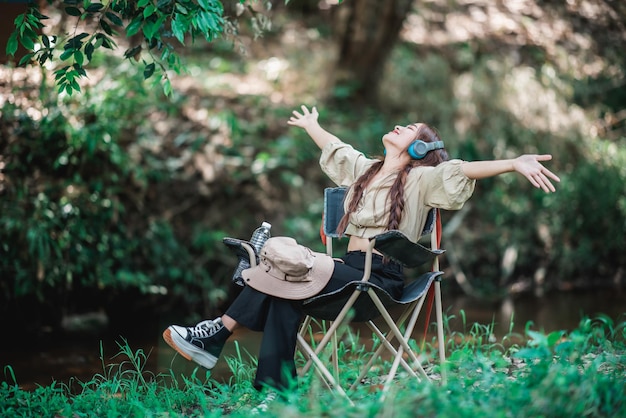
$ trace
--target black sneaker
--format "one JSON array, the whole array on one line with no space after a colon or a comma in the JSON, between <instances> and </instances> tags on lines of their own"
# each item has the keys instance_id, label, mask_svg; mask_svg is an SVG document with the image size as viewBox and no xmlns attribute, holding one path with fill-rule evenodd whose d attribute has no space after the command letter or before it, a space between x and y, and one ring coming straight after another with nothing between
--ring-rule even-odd
<instances>
[{"instance_id":1,"label":"black sneaker","mask_svg":"<svg viewBox=\"0 0 626 418\"><path fill-rule=\"evenodd\" d=\"M163 333L164 340L175 350L188 360L193 361L206 368L210 369L214 367L227 339L232 333L222 324L221 317L214 320L206 320L199 323L194 327L185 327L174 325L169 326Z\"/></svg>"}]
</instances>

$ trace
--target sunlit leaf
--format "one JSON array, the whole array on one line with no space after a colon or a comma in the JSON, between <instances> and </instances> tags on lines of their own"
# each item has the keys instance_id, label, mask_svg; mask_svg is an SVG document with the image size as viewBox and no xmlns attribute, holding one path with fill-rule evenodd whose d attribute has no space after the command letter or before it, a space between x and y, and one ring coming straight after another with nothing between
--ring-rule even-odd
<instances>
[{"instance_id":1,"label":"sunlit leaf","mask_svg":"<svg viewBox=\"0 0 626 418\"><path fill-rule=\"evenodd\" d=\"M170 96L172 91L170 79L166 79L163 83L163 91L166 96Z\"/></svg>"},{"instance_id":2,"label":"sunlit leaf","mask_svg":"<svg viewBox=\"0 0 626 418\"><path fill-rule=\"evenodd\" d=\"M126 33L129 37L134 35L138 33L141 27L144 22L142 17L141 16L137 16L132 20L126 28Z\"/></svg>"},{"instance_id":3,"label":"sunlit leaf","mask_svg":"<svg viewBox=\"0 0 626 418\"><path fill-rule=\"evenodd\" d=\"M146 19L150 16L155 13L157 9L156 8L154 5L150 4L143 10L143 15L144 19Z\"/></svg>"},{"instance_id":4,"label":"sunlit leaf","mask_svg":"<svg viewBox=\"0 0 626 418\"><path fill-rule=\"evenodd\" d=\"M182 20L184 19L179 18L175 18L172 22L172 31L174 35L179 41L182 44L184 44L185 37L185 33L188 29L188 24Z\"/></svg>"},{"instance_id":5,"label":"sunlit leaf","mask_svg":"<svg viewBox=\"0 0 626 418\"><path fill-rule=\"evenodd\" d=\"M72 56L73 56L75 50L70 48L68 49L67 49L60 55L60 59L63 61L68 59Z\"/></svg>"}]
</instances>

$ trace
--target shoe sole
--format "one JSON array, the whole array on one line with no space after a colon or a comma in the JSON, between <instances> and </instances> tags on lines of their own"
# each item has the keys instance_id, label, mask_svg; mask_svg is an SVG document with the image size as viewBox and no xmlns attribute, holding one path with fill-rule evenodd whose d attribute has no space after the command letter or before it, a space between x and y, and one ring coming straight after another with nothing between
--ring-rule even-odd
<instances>
[{"instance_id":1,"label":"shoe sole","mask_svg":"<svg viewBox=\"0 0 626 418\"><path fill-rule=\"evenodd\" d=\"M180 336L177 332L173 331L168 327L163 333L163 337L166 343L186 359L194 362L208 369L212 369L215 365L218 359L218 358L188 342Z\"/></svg>"}]
</instances>

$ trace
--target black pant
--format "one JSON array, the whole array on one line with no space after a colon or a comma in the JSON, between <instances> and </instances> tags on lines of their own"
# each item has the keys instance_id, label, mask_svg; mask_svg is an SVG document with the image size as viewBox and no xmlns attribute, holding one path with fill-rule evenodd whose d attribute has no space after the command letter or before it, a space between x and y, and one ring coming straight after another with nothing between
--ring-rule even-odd
<instances>
[{"instance_id":1,"label":"black pant","mask_svg":"<svg viewBox=\"0 0 626 418\"><path fill-rule=\"evenodd\" d=\"M225 313L242 325L254 331L263 331L263 335L259 354L257 371L254 384L257 389L268 386L283 390L296 377L296 369L294 359L298 329L303 316L302 301L287 300L267 295L246 286ZM365 261L365 253L358 251L348 253L342 257L343 262L335 261L334 271L326 287L322 290L321 294L342 288L345 284L362 278ZM382 257L374 254L370 281L382 287L395 298L401 295L404 284L403 267L393 262L384 262Z\"/></svg>"}]
</instances>

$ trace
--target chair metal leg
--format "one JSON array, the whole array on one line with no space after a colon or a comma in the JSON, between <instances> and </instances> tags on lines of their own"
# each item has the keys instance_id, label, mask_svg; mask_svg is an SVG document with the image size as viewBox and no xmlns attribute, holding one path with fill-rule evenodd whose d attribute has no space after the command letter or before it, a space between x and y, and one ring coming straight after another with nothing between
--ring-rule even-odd
<instances>
[{"instance_id":1,"label":"chair metal leg","mask_svg":"<svg viewBox=\"0 0 626 418\"><path fill-rule=\"evenodd\" d=\"M409 356L417 368L421 375L428 379L428 377L420 363L418 358L408 344L407 340L402 334L380 300L378 296L371 288L368 292L389 327L391 332L395 335L395 337Z\"/></svg>"},{"instance_id":2,"label":"chair metal leg","mask_svg":"<svg viewBox=\"0 0 626 418\"><path fill-rule=\"evenodd\" d=\"M337 382L306 341L300 334L297 335L297 341L301 349L306 353L309 358L315 365L315 370L319 373L322 378L322 380L325 384L330 390L334 390L343 396L353 405L353 403L344 390Z\"/></svg>"},{"instance_id":3,"label":"chair metal leg","mask_svg":"<svg viewBox=\"0 0 626 418\"><path fill-rule=\"evenodd\" d=\"M314 351L315 355L317 357L326 346L337 330L342 324L345 318L348 314L354 303L358 297L362 292L357 290L350 297L340 313L338 314L336 319L332 323L331 327L326 331L324 336ZM304 374L308 371L311 366L311 359L305 364L302 370L302 374Z\"/></svg>"},{"instance_id":4,"label":"chair metal leg","mask_svg":"<svg viewBox=\"0 0 626 418\"><path fill-rule=\"evenodd\" d=\"M335 375L336 379L339 380L339 373L338 346L338 342L337 331L335 331L334 333L333 331L332 342L332 360L333 368Z\"/></svg>"},{"instance_id":5,"label":"chair metal leg","mask_svg":"<svg viewBox=\"0 0 626 418\"><path fill-rule=\"evenodd\" d=\"M419 378L415 371L419 366L411 367L402 357L391 343L395 339L395 334L391 333L384 335L372 321L368 321L368 326L377 336L380 340L381 344L373 354L367 364L363 367L359 376L350 388L349 391L355 390L358 384L370 370L373 364L381 355L383 350L387 349L395 358L399 358L399 362L406 371L414 377ZM401 327L409 316L411 317L407 326L405 333L405 339L408 341L411 337L425 300L425 296L409 305L404 311L397 321L397 326Z\"/></svg>"},{"instance_id":6,"label":"chair metal leg","mask_svg":"<svg viewBox=\"0 0 626 418\"><path fill-rule=\"evenodd\" d=\"M440 361L441 375L442 383L445 384L447 380L445 364L445 345L443 323L442 303L441 290L441 281L436 279L435 283L435 297L436 311L437 321L438 341Z\"/></svg>"},{"instance_id":7,"label":"chair metal leg","mask_svg":"<svg viewBox=\"0 0 626 418\"><path fill-rule=\"evenodd\" d=\"M406 328L403 340L408 347L408 342L411 337L413 331L423 304L425 297L421 297L416 308L412 310L411 316ZM395 357L383 389L383 400L385 395L389 389L394 378L397 372L397 369L401 359L405 345L399 346L398 352ZM426 374L418 358L415 365L426 380L430 380ZM412 350L408 353L411 354Z\"/></svg>"},{"instance_id":8,"label":"chair metal leg","mask_svg":"<svg viewBox=\"0 0 626 418\"><path fill-rule=\"evenodd\" d=\"M300 328L299 334L301 335L305 335L311 322L312 318L308 315L307 315L301 325Z\"/></svg>"}]
</instances>

